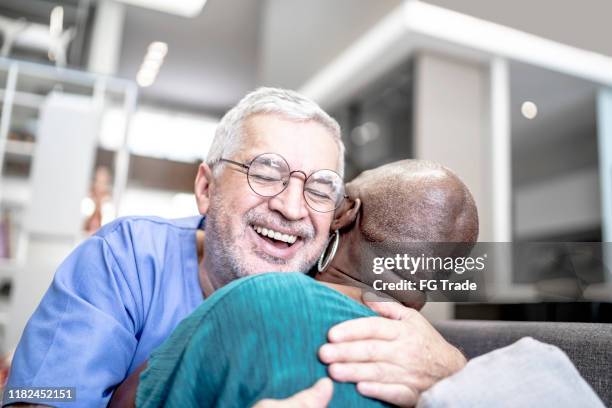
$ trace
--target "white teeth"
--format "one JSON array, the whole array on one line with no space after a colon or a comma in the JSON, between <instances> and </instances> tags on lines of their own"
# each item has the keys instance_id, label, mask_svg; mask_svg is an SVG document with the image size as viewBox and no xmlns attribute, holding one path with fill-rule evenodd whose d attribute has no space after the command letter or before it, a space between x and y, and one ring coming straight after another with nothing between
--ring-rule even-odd
<instances>
[{"instance_id":1,"label":"white teeth","mask_svg":"<svg viewBox=\"0 0 612 408\"><path fill-rule=\"evenodd\" d=\"M258 226L253 226L254 230L261 235L266 236L273 239L291 244L293 244L297 240L297 236L293 235L285 234L269 229Z\"/></svg>"}]
</instances>

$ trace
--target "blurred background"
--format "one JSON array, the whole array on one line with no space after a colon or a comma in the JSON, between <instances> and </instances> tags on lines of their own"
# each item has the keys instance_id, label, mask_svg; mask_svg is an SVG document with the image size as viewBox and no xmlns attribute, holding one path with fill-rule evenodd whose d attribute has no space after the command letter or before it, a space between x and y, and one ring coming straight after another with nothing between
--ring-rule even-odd
<instances>
[{"instance_id":1,"label":"blurred background","mask_svg":"<svg viewBox=\"0 0 612 408\"><path fill-rule=\"evenodd\" d=\"M260 85L294 88L313 98L339 120L347 148L347 181L363 170L402 158L436 159L457 172L476 196L481 218L481 242L610 242L612 238L612 49L611 2L599 0L585 2L460 0L309 0L0 0L0 100L0 328L5 349L15 344L26 321L47 288L57 265L79 242L115 217L134 214L179 217L197 214L191 188L197 167L206 154L221 115L244 95ZM433 319L454 318L572 321L610 321L611 274L600 260L612 259L604 245L594 245L584 257L590 285L580 286L563 272L575 259L545 248L533 257L538 264L520 268L510 255L489 278L498 293L496 304L431 304L424 312ZM564 299L548 299L541 294L553 287Z\"/></svg>"}]
</instances>

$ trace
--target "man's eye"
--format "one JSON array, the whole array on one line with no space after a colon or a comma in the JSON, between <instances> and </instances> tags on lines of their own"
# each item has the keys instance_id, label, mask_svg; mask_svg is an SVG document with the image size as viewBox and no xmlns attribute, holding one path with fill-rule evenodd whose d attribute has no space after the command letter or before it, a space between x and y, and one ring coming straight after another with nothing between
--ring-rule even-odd
<instances>
[{"instance_id":1,"label":"man's eye","mask_svg":"<svg viewBox=\"0 0 612 408\"><path fill-rule=\"evenodd\" d=\"M327 194L321 191L309 189L305 191L314 199L321 200L332 200L332 198Z\"/></svg>"},{"instance_id":2,"label":"man's eye","mask_svg":"<svg viewBox=\"0 0 612 408\"><path fill-rule=\"evenodd\" d=\"M260 174L251 174L251 178L256 181L263 182L276 182L280 181L280 178L266 175Z\"/></svg>"}]
</instances>

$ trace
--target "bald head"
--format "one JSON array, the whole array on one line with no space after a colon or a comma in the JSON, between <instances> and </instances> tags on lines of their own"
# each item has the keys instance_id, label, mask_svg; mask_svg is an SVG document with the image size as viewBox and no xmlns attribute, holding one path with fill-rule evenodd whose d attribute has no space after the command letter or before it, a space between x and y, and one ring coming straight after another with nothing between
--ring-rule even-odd
<instances>
[{"instance_id":1,"label":"bald head","mask_svg":"<svg viewBox=\"0 0 612 408\"><path fill-rule=\"evenodd\" d=\"M475 242L478 235L478 217L475 203L469 190L457 176L448 169L434 162L419 160L404 160L385 165L372 170L365 171L345 186L349 197L362 199L362 213L358 227L365 240L372 242Z\"/></svg>"}]
</instances>

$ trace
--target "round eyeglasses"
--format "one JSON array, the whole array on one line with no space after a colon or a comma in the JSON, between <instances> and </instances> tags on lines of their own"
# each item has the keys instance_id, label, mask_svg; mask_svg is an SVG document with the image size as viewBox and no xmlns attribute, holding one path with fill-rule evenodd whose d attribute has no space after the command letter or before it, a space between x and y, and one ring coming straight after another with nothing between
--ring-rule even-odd
<instances>
[{"instance_id":1,"label":"round eyeglasses","mask_svg":"<svg viewBox=\"0 0 612 408\"><path fill-rule=\"evenodd\" d=\"M330 212L339 207L344 197L344 184L339 174L332 170L326 169L318 170L309 175L300 170L291 170L286 160L280 155L273 153L265 153L257 156L248 164L222 158L220 160L240 167L246 170L247 180L250 187L256 194L266 197L273 197L283 192L287 188L292 173L301 173L305 176L303 194L305 201L309 207L318 212Z\"/></svg>"}]
</instances>

